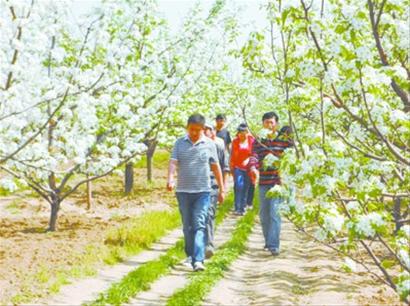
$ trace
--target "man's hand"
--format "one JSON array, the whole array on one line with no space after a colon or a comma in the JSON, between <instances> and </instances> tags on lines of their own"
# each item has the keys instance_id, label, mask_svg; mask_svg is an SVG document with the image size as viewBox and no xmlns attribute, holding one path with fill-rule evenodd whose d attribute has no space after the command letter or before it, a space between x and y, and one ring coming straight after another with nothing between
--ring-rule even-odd
<instances>
[{"instance_id":1,"label":"man's hand","mask_svg":"<svg viewBox=\"0 0 410 306\"><path fill-rule=\"evenodd\" d=\"M175 186L175 185L174 181L168 181L167 184L167 189L170 193L171 192L174 190Z\"/></svg>"},{"instance_id":2,"label":"man's hand","mask_svg":"<svg viewBox=\"0 0 410 306\"><path fill-rule=\"evenodd\" d=\"M224 202L225 198L225 191L223 190L219 192L218 197L218 203L221 204Z\"/></svg>"}]
</instances>

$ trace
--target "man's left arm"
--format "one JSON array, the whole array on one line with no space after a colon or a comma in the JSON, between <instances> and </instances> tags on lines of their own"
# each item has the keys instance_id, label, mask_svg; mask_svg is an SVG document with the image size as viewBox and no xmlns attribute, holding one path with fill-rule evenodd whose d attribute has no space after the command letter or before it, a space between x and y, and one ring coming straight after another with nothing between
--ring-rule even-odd
<instances>
[{"instance_id":1,"label":"man's left arm","mask_svg":"<svg viewBox=\"0 0 410 306\"><path fill-rule=\"evenodd\" d=\"M219 203L222 203L224 201L225 193L224 185L222 175L221 169L219 163L218 155L217 153L216 144L212 146L211 146L210 167L213 172L219 188L219 192L218 199Z\"/></svg>"},{"instance_id":2,"label":"man's left arm","mask_svg":"<svg viewBox=\"0 0 410 306\"><path fill-rule=\"evenodd\" d=\"M219 192L218 199L219 203L221 203L224 201L225 195L225 191L224 186L221 169L219 165L219 163L211 163L211 169L213 172L219 188Z\"/></svg>"},{"instance_id":3,"label":"man's left arm","mask_svg":"<svg viewBox=\"0 0 410 306\"><path fill-rule=\"evenodd\" d=\"M223 176L223 183L225 188L225 192L227 189L227 184L230 172L230 167L229 163L228 156L227 152L222 147L221 156L221 169Z\"/></svg>"}]
</instances>

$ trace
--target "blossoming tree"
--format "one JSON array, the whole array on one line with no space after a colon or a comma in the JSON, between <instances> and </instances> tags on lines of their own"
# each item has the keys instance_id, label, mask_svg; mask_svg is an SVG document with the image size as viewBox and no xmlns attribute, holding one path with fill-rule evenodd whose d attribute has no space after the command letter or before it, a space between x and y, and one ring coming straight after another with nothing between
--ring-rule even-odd
<instances>
[{"instance_id":1,"label":"blossoming tree","mask_svg":"<svg viewBox=\"0 0 410 306\"><path fill-rule=\"evenodd\" d=\"M408 64L409 20L408 1L364 1L351 0L342 2L333 0L303 1L277 1L266 6L270 29L266 32L253 33L241 52L244 67L253 73L253 77L267 79L278 89L271 107L278 110L284 119L292 125L296 142L296 152L286 154L280 162L284 183L272 191L272 195L288 195L288 187L295 186L299 189L298 197L289 199L286 214L297 227L346 256L346 269L351 270L360 265L382 282L396 290L408 302L410 289L410 268L409 247L410 232L409 217L410 146L409 111L410 68ZM313 234L310 229L312 225L317 229Z\"/></svg>"},{"instance_id":2,"label":"blossoming tree","mask_svg":"<svg viewBox=\"0 0 410 306\"><path fill-rule=\"evenodd\" d=\"M79 26L72 24L62 3L34 2L1 2L2 8L13 7L8 11L11 16L4 21L12 24L9 29L18 29L17 20L27 18L32 31L43 38L44 43L39 47L32 36L21 36L20 48L40 48L37 53L29 49L22 61L12 61L12 83L3 94L2 104L11 116L1 122L2 157L1 169L34 190L51 205L49 230L55 231L58 213L62 202L82 185L109 174L143 154L146 149L146 140L160 131L161 122L181 101L180 97L189 90L207 69L213 49L203 47L206 35L220 19L221 11L214 7L206 20L188 20L185 33L177 42L170 34L159 15L154 1L137 1L103 2L98 9L82 19ZM42 37L43 28L48 26L55 30L48 36ZM11 97L23 104L15 112ZM15 47L3 44L2 48L7 55ZM27 62L33 56L33 71L29 70ZM22 111L29 106L30 111Z\"/></svg>"}]
</instances>

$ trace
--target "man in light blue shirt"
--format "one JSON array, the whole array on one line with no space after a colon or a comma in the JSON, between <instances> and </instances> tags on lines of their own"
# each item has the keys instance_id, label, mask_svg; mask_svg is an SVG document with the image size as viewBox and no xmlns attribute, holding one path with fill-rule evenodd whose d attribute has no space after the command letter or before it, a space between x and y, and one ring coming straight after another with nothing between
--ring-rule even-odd
<instances>
[{"instance_id":1,"label":"man in light blue shirt","mask_svg":"<svg viewBox=\"0 0 410 306\"><path fill-rule=\"evenodd\" d=\"M175 183L174 179L177 168L178 170L178 177L176 190L176 194L182 219L185 244L185 251L195 271L204 270L205 249L206 227L210 202L210 194L212 189L211 182L211 171L213 172L219 187L218 201L222 203L224 199L225 193L221 170L219 165L216 147L213 141L204 136L205 119L201 114L196 114L189 117L187 125L187 135L177 140L172 151L171 158L169 165L167 189L171 192L175 187Z\"/></svg>"}]
</instances>

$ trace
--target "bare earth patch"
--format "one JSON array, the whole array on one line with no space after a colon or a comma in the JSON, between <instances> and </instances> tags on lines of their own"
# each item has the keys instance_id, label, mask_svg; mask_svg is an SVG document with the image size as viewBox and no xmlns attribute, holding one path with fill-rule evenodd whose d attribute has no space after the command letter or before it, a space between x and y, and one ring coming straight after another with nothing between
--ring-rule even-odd
<instances>
[{"instance_id":1,"label":"bare earth patch","mask_svg":"<svg viewBox=\"0 0 410 306\"><path fill-rule=\"evenodd\" d=\"M84 188L73 197L63 202L58 221L58 231L53 233L44 233L47 227L49 214L49 205L43 200L24 194L0 198L0 303L10 303L10 298L23 293L31 298L40 297L54 290L58 290L59 286L65 283L64 271L71 270L71 274L76 274L76 265L83 260L84 253L91 248L104 245L105 232L122 224L128 219L140 215L146 211L170 209L174 199L172 194L168 194L164 191L165 181L165 172L161 170L154 170L155 185L145 184L145 169L135 169L135 186L134 193L126 198L122 194L122 178L114 175L94 182L94 203L92 209L88 211L86 209ZM84 276L84 273L91 275L95 272L93 268L88 271L78 271L79 276ZM45 290L45 284L49 284L55 281L55 288Z\"/></svg>"}]
</instances>

